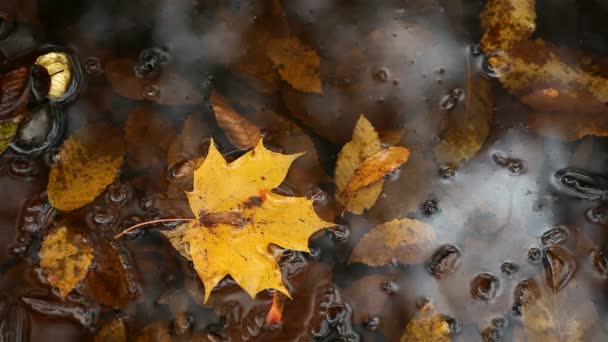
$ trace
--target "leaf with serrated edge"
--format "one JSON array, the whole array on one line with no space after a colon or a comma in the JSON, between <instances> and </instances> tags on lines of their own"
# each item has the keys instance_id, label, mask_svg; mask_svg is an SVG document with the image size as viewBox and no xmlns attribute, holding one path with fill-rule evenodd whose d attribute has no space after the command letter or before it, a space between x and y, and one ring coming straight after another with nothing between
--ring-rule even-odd
<instances>
[{"instance_id":1,"label":"leaf with serrated edge","mask_svg":"<svg viewBox=\"0 0 608 342\"><path fill-rule=\"evenodd\" d=\"M354 129L351 141L344 145L338 157L335 170L336 198L341 204L345 205L347 210L355 214L360 214L374 205L382 190L384 183L382 179L366 188L360 190L355 194L346 199L340 196L355 173L365 160L371 157L375 154L381 151L381 143L377 132L370 122L362 115L359 119Z\"/></svg>"},{"instance_id":2,"label":"leaf with serrated edge","mask_svg":"<svg viewBox=\"0 0 608 342\"><path fill-rule=\"evenodd\" d=\"M314 211L311 199L281 196L270 192L282 182L291 164L300 155L285 155L268 151L260 141L255 148L229 164L211 142L206 159L194 174L194 191L186 193L192 210L198 220L182 225L174 231L165 233L172 244L185 257L192 260L195 268L205 287L205 302L209 298L211 291L220 280L229 275L252 297L262 290L274 288L290 296L282 281L280 269L272 253L267 250L270 243L284 248L301 251L308 251L308 238L317 230L334 225L320 219ZM204 225L211 213L219 217L228 213L244 218L239 225L233 222L220 222Z\"/></svg>"}]
</instances>

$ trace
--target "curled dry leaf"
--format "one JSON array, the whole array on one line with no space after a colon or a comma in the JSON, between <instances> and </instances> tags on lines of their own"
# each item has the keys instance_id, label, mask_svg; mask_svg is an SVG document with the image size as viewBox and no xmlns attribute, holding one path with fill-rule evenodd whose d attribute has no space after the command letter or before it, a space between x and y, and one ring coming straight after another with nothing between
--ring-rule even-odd
<instances>
[{"instance_id":1,"label":"curled dry leaf","mask_svg":"<svg viewBox=\"0 0 608 342\"><path fill-rule=\"evenodd\" d=\"M27 88L30 73L29 68L23 67L18 67L0 76L0 119L5 120L16 116L24 109L27 104L29 96L29 92Z\"/></svg>"},{"instance_id":2,"label":"curled dry leaf","mask_svg":"<svg viewBox=\"0 0 608 342\"><path fill-rule=\"evenodd\" d=\"M267 47L267 55L273 63L282 79L290 84L293 88L302 92L319 94L323 93L321 81L319 74L320 60L316 51L303 43L296 37L284 38L274 39L268 42Z\"/></svg>"},{"instance_id":3,"label":"curled dry leaf","mask_svg":"<svg viewBox=\"0 0 608 342\"><path fill-rule=\"evenodd\" d=\"M336 199L347 208L345 209L356 214L360 214L374 205L382 190L383 184L383 179L363 189L361 189L347 198L341 196L351 179L355 174L358 168L369 158L381 151L381 143L378 134L370 122L362 115L358 121L353 132L352 140L344 145L338 157L335 170L335 181L337 189L336 194Z\"/></svg>"},{"instance_id":4,"label":"curled dry leaf","mask_svg":"<svg viewBox=\"0 0 608 342\"><path fill-rule=\"evenodd\" d=\"M62 298L65 298L74 288L78 283L84 279L93 260L93 251L83 237L70 231L64 225L48 234L43 241L39 252L40 264L50 284L58 289Z\"/></svg>"},{"instance_id":5,"label":"curled dry leaf","mask_svg":"<svg viewBox=\"0 0 608 342\"><path fill-rule=\"evenodd\" d=\"M546 293L537 300L526 304L522 309L522 320L526 337L529 342L587 341L591 340L588 334L593 331L598 319L597 313L593 304L589 299L584 297L584 291L573 286L565 291L559 293L551 292Z\"/></svg>"},{"instance_id":6,"label":"curled dry leaf","mask_svg":"<svg viewBox=\"0 0 608 342\"><path fill-rule=\"evenodd\" d=\"M51 167L47 189L49 201L53 207L63 211L70 211L81 207L91 202L95 197L103 192L106 187L114 181L124 158L124 145L120 130L104 124L97 124L90 126L86 126L78 130L68 139L64 143L59 153L56 161Z\"/></svg>"},{"instance_id":7,"label":"curled dry leaf","mask_svg":"<svg viewBox=\"0 0 608 342\"><path fill-rule=\"evenodd\" d=\"M428 303L420 309L407 325L401 338L401 342L423 341L426 342L447 342L451 341L449 323L446 321L445 316L437 312L432 304Z\"/></svg>"},{"instance_id":8,"label":"curled dry leaf","mask_svg":"<svg viewBox=\"0 0 608 342\"><path fill-rule=\"evenodd\" d=\"M248 120L237 112L225 98L215 91L213 91L210 99L218 125L221 127L231 143L239 149L248 149L253 147L257 144L261 137L259 129Z\"/></svg>"},{"instance_id":9,"label":"curled dry leaf","mask_svg":"<svg viewBox=\"0 0 608 342\"><path fill-rule=\"evenodd\" d=\"M51 99L59 99L65 95L70 85L72 78L72 73L70 60L67 54L63 52L50 52L38 57L35 63L43 67L47 70L50 77L50 87L48 95Z\"/></svg>"},{"instance_id":10,"label":"curled dry leaf","mask_svg":"<svg viewBox=\"0 0 608 342\"><path fill-rule=\"evenodd\" d=\"M125 126L125 137L127 152L127 161L131 167L138 169L165 169L166 158L168 149L175 136L175 131L173 125L162 114L152 111L149 105L141 105L130 113Z\"/></svg>"},{"instance_id":11,"label":"curled dry leaf","mask_svg":"<svg viewBox=\"0 0 608 342\"><path fill-rule=\"evenodd\" d=\"M127 342L127 334L125 326L122 320L116 319L108 323L103 326L100 330L95 337L95 342Z\"/></svg>"},{"instance_id":12,"label":"curled dry leaf","mask_svg":"<svg viewBox=\"0 0 608 342\"><path fill-rule=\"evenodd\" d=\"M492 85L489 79L478 72L472 72L470 62L468 61L465 83L464 103L460 103L448 113L447 128L441 135L440 141L435 147L435 155L438 162L443 163L457 165L471 158L479 151L486 140L490 132L490 126L494 116L494 101Z\"/></svg>"},{"instance_id":13,"label":"curled dry leaf","mask_svg":"<svg viewBox=\"0 0 608 342\"><path fill-rule=\"evenodd\" d=\"M591 113L598 110L605 111L602 107L608 100L608 79L605 72L597 72L607 67L603 64L598 64L588 57L578 58L575 52L560 48L542 39L530 39L536 28L536 0L492 0L487 2L481 14L482 31L484 30L481 47L488 56L489 67L500 72L499 80L506 89L525 103L539 111L570 111L574 108L577 113Z\"/></svg>"},{"instance_id":14,"label":"curled dry leaf","mask_svg":"<svg viewBox=\"0 0 608 342\"><path fill-rule=\"evenodd\" d=\"M370 230L359 242L355 247L349 259L349 263L362 263L372 266L381 266L389 264L396 260L403 264L415 264L423 262L432 254L436 235L432 227L425 223L414 219L402 218L381 224Z\"/></svg>"},{"instance_id":15,"label":"curled dry leaf","mask_svg":"<svg viewBox=\"0 0 608 342\"><path fill-rule=\"evenodd\" d=\"M137 63L133 60L127 59L120 59L111 61L106 64L105 71L106 76L111 87L118 95L135 100L149 100L164 105L194 105L202 102L202 96L198 90L187 80L180 76L171 72L164 70L155 78L151 79L136 77L133 67Z\"/></svg>"},{"instance_id":16,"label":"curled dry leaf","mask_svg":"<svg viewBox=\"0 0 608 342\"><path fill-rule=\"evenodd\" d=\"M317 230L334 225L319 219L312 206L312 201L305 198L281 196L270 192L282 182L290 166L298 155L285 155L268 151L260 141L255 148L229 164L211 142L207 156L194 175L194 190L187 193L189 204L197 220L184 225L173 232L165 233L174 247L185 257L192 260L195 268L205 287L205 301L210 297L211 290L228 274L252 297L264 289L274 288L290 296L282 281L280 269L272 254L268 250L269 243L292 250L309 251L308 238Z\"/></svg>"},{"instance_id":17,"label":"curled dry leaf","mask_svg":"<svg viewBox=\"0 0 608 342\"><path fill-rule=\"evenodd\" d=\"M382 150L365 160L357 169L354 174L348 182L341 195L342 198L348 198L358 191L383 179L388 174L396 170L408 160L409 154L409 150L403 147L392 147Z\"/></svg>"}]
</instances>

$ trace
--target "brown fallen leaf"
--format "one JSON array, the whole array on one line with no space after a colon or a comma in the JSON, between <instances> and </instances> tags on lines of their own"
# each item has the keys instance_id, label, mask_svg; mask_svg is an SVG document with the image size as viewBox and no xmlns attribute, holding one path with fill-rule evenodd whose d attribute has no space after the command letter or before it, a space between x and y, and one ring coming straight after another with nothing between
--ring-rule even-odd
<instances>
[{"instance_id":1,"label":"brown fallen leaf","mask_svg":"<svg viewBox=\"0 0 608 342\"><path fill-rule=\"evenodd\" d=\"M414 219L402 218L381 224L370 230L358 243L355 247L349 259L349 263L362 263L372 266L381 266L389 264L395 260L403 264L417 264L425 261L432 254L436 235L432 227L425 223Z\"/></svg>"},{"instance_id":2,"label":"brown fallen leaf","mask_svg":"<svg viewBox=\"0 0 608 342\"><path fill-rule=\"evenodd\" d=\"M157 321L146 326L137 333L134 339L135 342L170 342L174 340L170 336L168 324L164 321Z\"/></svg>"},{"instance_id":3,"label":"brown fallen leaf","mask_svg":"<svg viewBox=\"0 0 608 342\"><path fill-rule=\"evenodd\" d=\"M362 115L356 125L352 136L352 140L344 145L338 157L335 170L336 198L349 211L355 214L360 214L372 207L381 193L384 182L382 180L363 189L348 198L343 198L341 195L358 168L369 158L381 151L380 140L376 131L370 122Z\"/></svg>"},{"instance_id":4,"label":"brown fallen leaf","mask_svg":"<svg viewBox=\"0 0 608 342\"><path fill-rule=\"evenodd\" d=\"M71 232L64 225L48 234L43 241L39 251L40 265L50 284L58 289L61 297L65 298L74 288L79 283L84 279L88 272L93 259L93 251L84 238L78 234Z\"/></svg>"},{"instance_id":5,"label":"brown fallen leaf","mask_svg":"<svg viewBox=\"0 0 608 342\"><path fill-rule=\"evenodd\" d=\"M230 142L239 149L248 149L253 147L257 144L261 137L259 129L243 116L236 112L236 111L225 98L215 91L213 91L210 99L218 124L224 131Z\"/></svg>"},{"instance_id":6,"label":"brown fallen leaf","mask_svg":"<svg viewBox=\"0 0 608 342\"><path fill-rule=\"evenodd\" d=\"M403 147L392 147L382 150L365 160L357 169L340 195L343 198L348 198L358 191L383 179L388 174L396 170L408 160L409 154L409 150Z\"/></svg>"},{"instance_id":7,"label":"brown fallen leaf","mask_svg":"<svg viewBox=\"0 0 608 342\"><path fill-rule=\"evenodd\" d=\"M494 101L492 85L489 79L479 72L472 71L470 62L467 57L467 68L464 93L464 100L449 111L447 121L446 130L441 134L439 143L435 147L435 157L439 163L458 165L473 157L481 148L490 132L490 126L494 116ZM458 101L459 93L446 95L455 97L453 101Z\"/></svg>"},{"instance_id":8,"label":"brown fallen leaf","mask_svg":"<svg viewBox=\"0 0 608 342\"><path fill-rule=\"evenodd\" d=\"M53 207L63 211L70 211L81 207L91 202L95 197L103 192L106 187L114 181L124 158L124 145L120 130L104 124L98 124L90 126L86 126L78 130L68 139L64 143L55 162L51 167L47 189L49 201Z\"/></svg>"},{"instance_id":9,"label":"brown fallen leaf","mask_svg":"<svg viewBox=\"0 0 608 342\"><path fill-rule=\"evenodd\" d=\"M322 94L322 88L321 80L319 76L320 59L316 51L303 43L296 37L284 38L274 39L268 42L267 47L267 55L273 63L282 79L290 84L293 88L302 92Z\"/></svg>"},{"instance_id":10,"label":"brown fallen leaf","mask_svg":"<svg viewBox=\"0 0 608 342\"><path fill-rule=\"evenodd\" d=\"M205 142L211 135L207 126L203 123L202 114L198 112L196 112L189 115L184 122L184 123L181 133L175 136L167 151L167 164L170 165L186 160L197 160L196 166L198 167L202 161L201 157L206 153Z\"/></svg>"},{"instance_id":11,"label":"brown fallen leaf","mask_svg":"<svg viewBox=\"0 0 608 342\"><path fill-rule=\"evenodd\" d=\"M26 107L29 97L29 92L26 87L29 83L30 70L26 67L18 67L0 76L0 119L4 120L12 118Z\"/></svg>"},{"instance_id":12,"label":"brown fallen leaf","mask_svg":"<svg viewBox=\"0 0 608 342\"><path fill-rule=\"evenodd\" d=\"M105 74L112 89L119 95L129 99L138 100L146 100L155 102L164 105L194 105L200 103L203 99L199 91L187 80L180 76L169 71L164 70L156 77L152 79L140 78L136 76L133 68L136 62L130 59L116 59L108 62L105 67Z\"/></svg>"},{"instance_id":13,"label":"brown fallen leaf","mask_svg":"<svg viewBox=\"0 0 608 342\"><path fill-rule=\"evenodd\" d=\"M434 307L431 303L427 303L426 305L419 309L415 316L409 321L401 338L401 342L447 342L451 341L449 324L446 320L444 315L437 313Z\"/></svg>"},{"instance_id":14,"label":"brown fallen leaf","mask_svg":"<svg viewBox=\"0 0 608 342\"><path fill-rule=\"evenodd\" d=\"M95 336L95 342L127 342L127 333L123 321L119 319L115 319L108 323L103 326L100 330Z\"/></svg>"},{"instance_id":15,"label":"brown fallen leaf","mask_svg":"<svg viewBox=\"0 0 608 342\"><path fill-rule=\"evenodd\" d=\"M558 294L552 291L545 293L537 300L523 306L522 311L522 320L527 341L532 342L557 342L561 341L580 342L593 340L590 336L596 328L598 317L594 304L587 298L585 298L585 291L580 290L575 286L571 286Z\"/></svg>"},{"instance_id":16,"label":"brown fallen leaf","mask_svg":"<svg viewBox=\"0 0 608 342\"><path fill-rule=\"evenodd\" d=\"M175 136L175 130L172 124L160 113L153 111L149 105L145 104L135 108L130 114L125 125L125 139L127 150L127 161L130 166L136 169L166 169L166 158L168 149Z\"/></svg>"}]
</instances>

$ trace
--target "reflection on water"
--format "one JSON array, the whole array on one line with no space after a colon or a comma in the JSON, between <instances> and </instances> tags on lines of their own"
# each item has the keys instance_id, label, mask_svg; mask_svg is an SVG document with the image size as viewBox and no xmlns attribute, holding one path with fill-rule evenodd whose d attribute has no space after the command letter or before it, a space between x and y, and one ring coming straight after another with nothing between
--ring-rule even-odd
<instances>
[{"instance_id":1,"label":"reflection on water","mask_svg":"<svg viewBox=\"0 0 608 342\"><path fill-rule=\"evenodd\" d=\"M5 195L0 216L0 341L44 340L51 335L66 341L92 339L100 328L115 319L124 320L129 338L146 335L162 340L398 341L414 314L430 303L443 317L453 341L605 340L608 303L605 298L608 269L604 228L607 222L608 160L608 63L608 30L604 24L608 8L602 1L491 0L484 2L457 0L363 1L315 0L83 1L9 0L0 5L0 144L10 136L0 159L0 187ZM274 296L267 290L252 299L228 277L215 287L208 303L203 305L204 288L193 268L157 231L176 228L166 223L132 231L122 240L111 239L114 234L143 221L189 216L190 210L182 192L192 189L191 177L212 137L219 150L232 160L243 154L217 124L208 100L213 89L261 131L269 149L287 154L305 151L276 193L312 198L319 216L337 225L310 238L311 253L285 251L278 262L293 300L286 300L281 325L266 326L265 318ZM69 213L52 209L45 194L49 170L63 141L81 127L102 122L126 130L127 156L119 178L91 203ZM401 169L386 176L383 191L375 205L362 215L343 214L335 199L334 169L338 151L349 140L361 112L372 122L385 146L404 146L411 150L409 160ZM396 262L378 268L346 262L360 238L375 226L404 216L431 224L438 238L427 262L407 266ZM42 235L62 222L69 222L97 248L88 278L62 301L37 266ZM294 89L265 53L270 40L296 36L319 54L322 94ZM39 56L49 53L66 58L60 69L46 74L34 65Z\"/></svg>"}]
</instances>

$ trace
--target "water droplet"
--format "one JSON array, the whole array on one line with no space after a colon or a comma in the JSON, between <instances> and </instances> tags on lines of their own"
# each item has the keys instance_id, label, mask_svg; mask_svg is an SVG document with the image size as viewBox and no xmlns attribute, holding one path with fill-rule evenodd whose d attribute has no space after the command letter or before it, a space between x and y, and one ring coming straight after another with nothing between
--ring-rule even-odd
<instances>
[{"instance_id":1,"label":"water droplet","mask_svg":"<svg viewBox=\"0 0 608 342\"><path fill-rule=\"evenodd\" d=\"M501 271L504 275L509 276L509 277L514 275L519 271L519 267L517 264L510 262L503 262L500 267Z\"/></svg>"},{"instance_id":2,"label":"water droplet","mask_svg":"<svg viewBox=\"0 0 608 342\"><path fill-rule=\"evenodd\" d=\"M482 52L482 50L480 44L471 44L469 50L470 48L470 53L474 56L479 56Z\"/></svg>"},{"instance_id":3,"label":"water droplet","mask_svg":"<svg viewBox=\"0 0 608 342\"><path fill-rule=\"evenodd\" d=\"M398 290L398 285L394 282L390 281L386 281L381 283L381 289L388 294L391 295L395 294Z\"/></svg>"},{"instance_id":4,"label":"water droplet","mask_svg":"<svg viewBox=\"0 0 608 342\"><path fill-rule=\"evenodd\" d=\"M543 254L541 250L540 249L536 247L533 247L528 250L528 260L533 264L537 264L541 262Z\"/></svg>"},{"instance_id":5,"label":"water droplet","mask_svg":"<svg viewBox=\"0 0 608 342\"><path fill-rule=\"evenodd\" d=\"M485 342L499 342L502 336L502 330L492 326L491 327L487 327L482 330L481 333L482 340Z\"/></svg>"},{"instance_id":6,"label":"water droplet","mask_svg":"<svg viewBox=\"0 0 608 342\"><path fill-rule=\"evenodd\" d=\"M182 211L178 209L167 209L163 214L163 218L168 219L184 218L185 217ZM184 223L183 221L173 221L169 222L163 222L162 224L163 230L172 230L176 228Z\"/></svg>"},{"instance_id":7,"label":"water droplet","mask_svg":"<svg viewBox=\"0 0 608 342\"><path fill-rule=\"evenodd\" d=\"M142 95L145 100L151 101L155 101L159 100L161 92L160 86L153 84L149 85L146 85L143 89Z\"/></svg>"},{"instance_id":8,"label":"water droplet","mask_svg":"<svg viewBox=\"0 0 608 342\"><path fill-rule=\"evenodd\" d=\"M159 48L150 48L142 51L139 56L138 61L134 68L135 76L142 78L147 78L155 75L160 71L161 67L165 65L169 60L169 56L168 52L163 49Z\"/></svg>"},{"instance_id":9,"label":"water droplet","mask_svg":"<svg viewBox=\"0 0 608 342\"><path fill-rule=\"evenodd\" d=\"M598 224L604 224L608 223L608 206L603 205L601 206L590 209L586 212L586 216L590 222Z\"/></svg>"},{"instance_id":10,"label":"water droplet","mask_svg":"<svg viewBox=\"0 0 608 342\"><path fill-rule=\"evenodd\" d=\"M20 125L16 136L14 140L11 144L11 148L17 153L25 155L38 155L43 153L58 143L62 136L65 128L65 121L63 112L55 105L51 104L36 107L30 111L28 115Z\"/></svg>"},{"instance_id":11,"label":"water droplet","mask_svg":"<svg viewBox=\"0 0 608 342\"><path fill-rule=\"evenodd\" d=\"M38 168L38 164L34 160L27 158L22 158L16 157L18 158L13 158L10 162L9 168L8 170L10 175L18 179L27 180L31 179L37 175L39 171Z\"/></svg>"},{"instance_id":12,"label":"water droplet","mask_svg":"<svg viewBox=\"0 0 608 342\"><path fill-rule=\"evenodd\" d=\"M437 201L435 200L428 200L423 203L422 203L420 207L423 214L427 216L431 216L436 214L440 212L440 208Z\"/></svg>"},{"instance_id":13,"label":"water droplet","mask_svg":"<svg viewBox=\"0 0 608 342\"><path fill-rule=\"evenodd\" d=\"M322 189L316 186L309 189L306 195L306 198L313 201L315 205L316 204L319 205L323 205L327 203L327 193Z\"/></svg>"},{"instance_id":14,"label":"water droplet","mask_svg":"<svg viewBox=\"0 0 608 342\"><path fill-rule=\"evenodd\" d=\"M429 273L439 279L455 271L459 264L462 256L462 252L454 245L443 245L435 252L427 264L427 269Z\"/></svg>"},{"instance_id":15,"label":"water droplet","mask_svg":"<svg viewBox=\"0 0 608 342\"><path fill-rule=\"evenodd\" d=\"M96 57L90 57L85 60L84 66L86 73L92 76L96 76L102 73L102 68L100 59Z\"/></svg>"},{"instance_id":16,"label":"water droplet","mask_svg":"<svg viewBox=\"0 0 608 342\"><path fill-rule=\"evenodd\" d=\"M182 160L177 162L170 166L168 174L169 178L169 181L178 183L187 181L193 177L194 169L194 164L189 160Z\"/></svg>"},{"instance_id":17,"label":"water droplet","mask_svg":"<svg viewBox=\"0 0 608 342\"><path fill-rule=\"evenodd\" d=\"M568 238L568 231L562 227L556 226L549 230L544 233L541 237L541 241L542 245L547 246L558 244L564 241Z\"/></svg>"},{"instance_id":18,"label":"water droplet","mask_svg":"<svg viewBox=\"0 0 608 342\"><path fill-rule=\"evenodd\" d=\"M121 232L126 230L133 226L142 222L141 217L134 215L124 219L119 223L118 227L117 232ZM133 240L137 239L141 237L145 234L145 229L134 229L124 234L125 239Z\"/></svg>"},{"instance_id":19,"label":"water droplet","mask_svg":"<svg viewBox=\"0 0 608 342\"><path fill-rule=\"evenodd\" d=\"M114 183L108 187L105 197L107 203L116 207L120 207L125 205L129 201L130 197L130 192L126 185L118 183Z\"/></svg>"},{"instance_id":20,"label":"water droplet","mask_svg":"<svg viewBox=\"0 0 608 342\"><path fill-rule=\"evenodd\" d=\"M380 324L380 319L378 316L374 316L367 319L364 324L366 329L372 331L376 331L378 328Z\"/></svg>"},{"instance_id":21,"label":"water droplet","mask_svg":"<svg viewBox=\"0 0 608 342\"><path fill-rule=\"evenodd\" d=\"M546 279L549 286L554 292L558 292L566 285L573 275L576 269L576 261L569 251L559 246L552 246L545 249L543 261Z\"/></svg>"},{"instance_id":22,"label":"water droplet","mask_svg":"<svg viewBox=\"0 0 608 342\"><path fill-rule=\"evenodd\" d=\"M541 296L540 290L535 280L531 279L527 279L518 283L514 291L514 303L512 309L515 314L521 315L523 307L536 301Z\"/></svg>"},{"instance_id":23,"label":"water droplet","mask_svg":"<svg viewBox=\"0 0 608 342\"><path fill-rule=\"evenodd\" d=\"M441 97L440 104L441 108L446 111L449 111L455 107L457 103L457 100L450 94L448 94Z\"/></svg>"},{"instance_id":24,"label":"water droplet","mask_svg":"<svg viewBox=\"0 0 608 342\"><path fill-rule=\"evenodd\" d=\"M500 287L500 283L498 278L492 274L488 273L480 273L473 278L470 285L470 293L475 300L486 302L494 298L498 292Z\"/></svg>"},{"instance_id":25,"label":"water droplet","mask_svg":"<svg viewBox=\"0 0 608 342\"><path fill-rule=\"evenodd\" d=\"M608 259L605 253L600 251L595 250L592 254L591 258L593 267L600 275L605 277L608 276Z\"/></svg>"},{"instance_id":26,"label":"water droplet","mask_svg":"<svg viewBox=\"0 0 608 342\"><path fill-rule=\"evenodd\" d=\"M492 326L497 327L495 328L501 329L505 327L507 322L505 318L499 317L500 318L495 318L491 320L491 322Z\"/></svg>"},{"instance_id":27,"label":"water droplet","mask_svg":"<svg viewBox=\"0 0 608 342\"><path fill-rule=\"evenodd\" d=\"M92 220L96 225L101 226L110 226L116 223L118 218L118 214L116 210L110 207L102 206L97 206L93 209L92 216Z\"/></svg>"},{"instance_id":28,"label":"water droplet","mask_svg":"<svg viewBox=\"0 0 608 342\"><path fill-rule=\"evenodd\" d=\"M337 225L327 229L327 233L330 237L333 240L337 242L343 242L347 240L349 238L350 234L350 229L345 226L341 225Z\"/></svg>"},{"instance_id":29,"label":"water droplet","mask_svg":"<svg viewBox=\"0 0 608 342\"><path fill-rule=\"evenodd\" d=\"M461 328L460 324L457 320L450 316L446 315L442 315L443 318L448 324L450 336L454 336L458 334L460 332Z\"/></svg>"},{"instance_id":30,"label":"water droplet","mask_svg":"<svg viewBox=\"0 0 608 342\"><path fill-rule=\"evenodd\" d=\"M387 82L389 79L389 73L387 69L383 68L378 68L374 73L374 78L379 81L382 82Z\"/></svg>"},{"instance_id":31,"label":"water droplet","mask_svg":"<svg viewBox=\"0 0 608 342\"><path fill-rule=\"evenodd\" d=\"M494 153L492 156L493 161L498 165L503 168L507 168L510 174L515 175L520 175L525 173L525 168L522 161L518 159L512 159L507 157L501 153Z\"/></svg>"},{"instance_id":32,"label":"water droplet","mask_svg":"<svg viewBox=\"0 0 608 342\"><path fill-rule=\"evenodd\" d=\"M483 61L482 66L482 71L488 76L494 78L499 78L509 71L509 64L506 55L501 50L497 50L491 52L486 55Z\"/></svg>"},{"instance_id":33,"label":"water droplet","mask_svg":"<svg viewBox=\"0 0 608 342\"><path fill-rule=\"evenodd\" d=\"M189 315L185 313L181 313L176 315L176 316L171 323L171 329L174 335L181 336L185 336L190 332L193 327L194 323L194 319Z\"/></svg>"},{"instance_id":34,"label":"water droplet","mask_svg":"<svg viewBox=\"0 0 608 342\"><path fill-rule=\"evenodd\" d=\"M455 177L456 171L454 166L450 164L444 164L440 166L439 171L439 176L443 179L451 179Z\"/></svg>"},{"instance_id":35,"label":"water droplet","mask_svg":"<svg viewBox=\"0 0 608 342\"><path fill-rule=\"evenodd\" d=\"M145 196L140 199L139 204L140 208L144 211L148 211L152 208L154 204L154 200L153 198L148 196Z\"/></svg>"}]
</instances>

